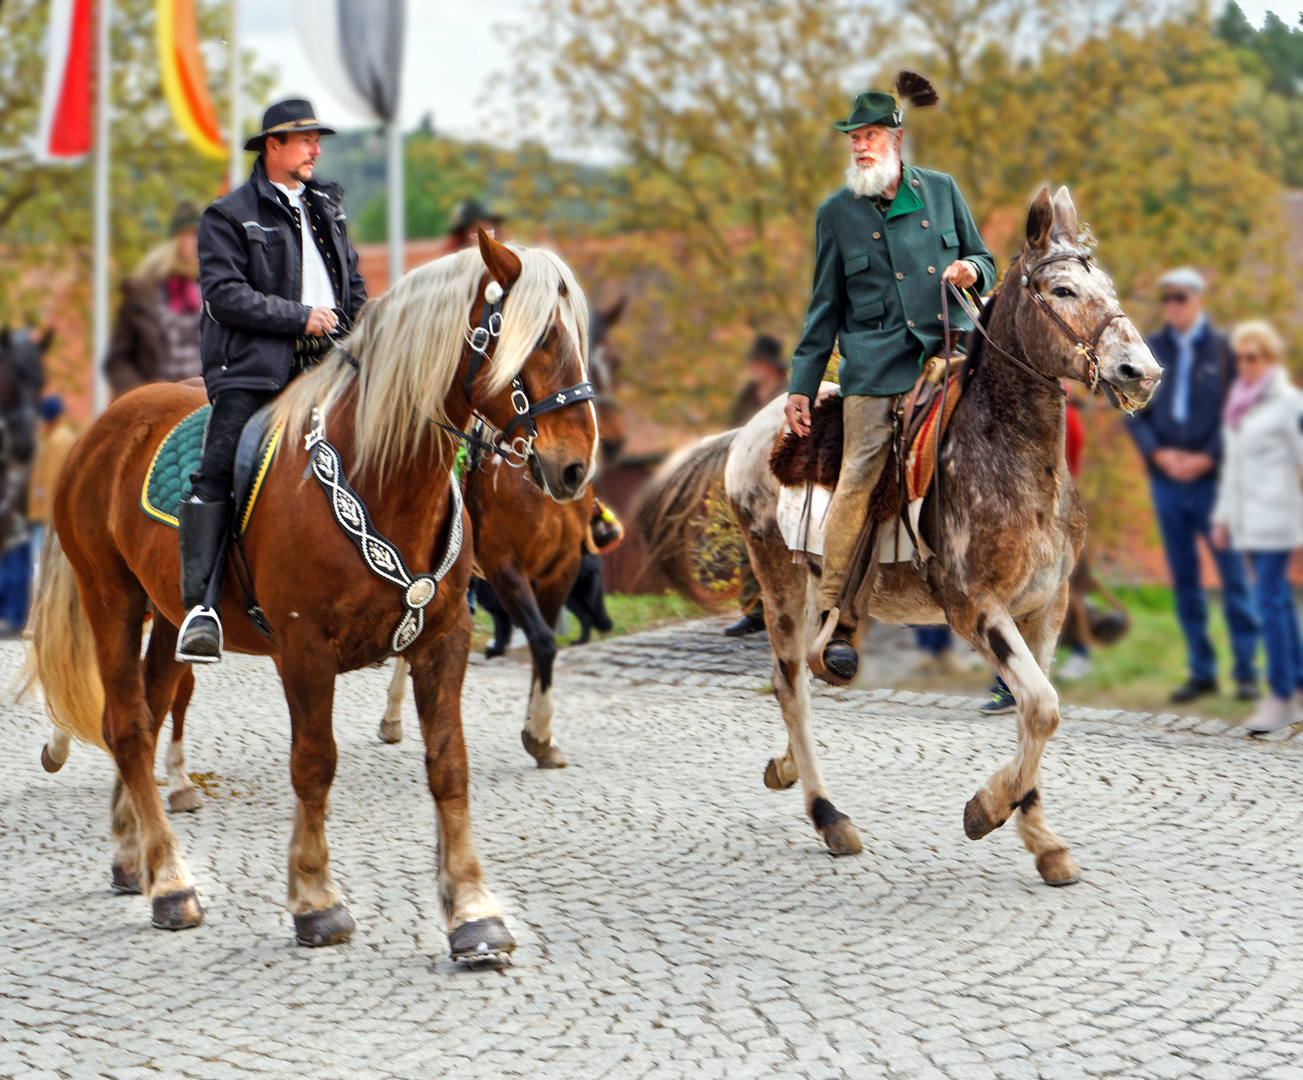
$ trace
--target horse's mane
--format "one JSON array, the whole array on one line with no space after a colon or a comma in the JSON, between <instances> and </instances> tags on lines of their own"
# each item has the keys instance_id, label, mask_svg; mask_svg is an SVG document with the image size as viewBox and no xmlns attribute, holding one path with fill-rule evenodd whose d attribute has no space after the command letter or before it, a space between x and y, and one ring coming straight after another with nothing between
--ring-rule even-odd
<instances>
[{"instance_id":1,"label":"horse's mane","mask_svg":"<svg viewBox=\"0 0 1303 1080\"><path fill-rule=\"evenodd\" d=\"M446 423L445 400L451 390L469 330L468 317L486 267L478 249L472 248L440 258L407 274L367 308L357 327L341 344L359 363L358 371L336 350L317 368L294 381L277 399L272 420L296 438L306 430L315 406L326 424L332 409L356 386L353 473L371 470L381 479L389 467L419 451L432 423ZM504 304L502 330L486 375L489 393L499 393L519 373L536 345L550 330L558 313L587 370L588 309L584 295L568 266L553 252L509 243L523 267Z\"/></svg>"}]
</instances>

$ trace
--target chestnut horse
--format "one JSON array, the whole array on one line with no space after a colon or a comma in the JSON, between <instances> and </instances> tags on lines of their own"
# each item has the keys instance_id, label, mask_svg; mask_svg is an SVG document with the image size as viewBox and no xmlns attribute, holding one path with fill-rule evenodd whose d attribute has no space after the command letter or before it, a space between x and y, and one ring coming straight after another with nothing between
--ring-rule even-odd
<instances>
[{"instance_id":1,"label":"chestnut horse","mask_svg":"<svg viewBox=\"0 0 1303 1080\"><path fill-rule=\"evenodd\" d=\"M479 249L459 252L407 274L380 299L357 330L317 368L293 382L276 402L271 423L285 431L242 544L244 560L232 552L228 582L250 577L272 633L267 639L246 618L227 617L227 650L273 656L282 677L291 719L291 778L298 801L289 859L288 900L300 944L342 942L354 927L330 872L324 816L336 762L331 703L337 674L377 663L401 646L411 667L438 827L438 882L453 959L490 959L515 948L496 900L484 882L470 823L468 767L459 707L471 635L466 592L472 564L450 472L455 442L445 428L463 429L475 411L500 430L525 425L516 444L536 482L557 502L582 496L596 468L597 423L586 382L587 302L568 268L550 252L498 243L481 232ZM79 440L62 472L34 619L32 664L54 723L85 741L106 744L118 769L112 807L114 885L150 897L155 927L181 930L200 923L203 909L152 777L157 733L185 670L173 657L181 610L176 534L138 510L139 494L153 452L175 424L204 401L202 392L180 386L150 386L121 397ZM405 589L378 575L374 544L363 550L338 522L347 519L346 479L370 513L370 537L386 539L411 569L412 584ZM155 618L145 659L140 658L142 623L151 604ZM239 611L233 583L224 597L228 613ZM549 409L560 394L576 405ZM399 633L403 626L419 628L414 640Z\"/></svg>"},{"instance_id":2,"label":"chestnut horse","mask_svg":"<svg viewBox=\"0 0 1303 1080\"><path fill-rule=\"evenodd\" d=\"M1029 209L1025 246L982 314L983 336L970 334L969 377L941 446L938 480L922 505L919 536L934 555L927 582L909 562L883 565L859 615L893 623L948 624L999 670L1018 703L1017 755L985 783L964 809L964 831L977 840L1016 815L1017 829L1043 880L1056 886L1077 880L1077 868L1066 843L1050 830L1038 787L1042 753L1059 722L1058 697L1047 675L1068 604L1069 579L1084 540L1086 518L1064 460L1065 400L1059 379L1076 378L1100 387L1114 405L1130 410L1148 402L1162 373L1139 333L1121 311L1111 281L1079 245L1076 209L1065 187L1052 200L1043 189ZM743 428L712 437L671 464L648 488L637 520L663 570L684 588L691 585L686 561L697 510L705 494L722 481L762 588L774 659L773 684L788 732L788 751L764 770L765 786L780 790L802 781L807 814L833 854L856 854L862 845L849 817L837 809L821 777L811 720L807 655L816 632L816 595L807 565L794 563L776 521L779 485L770 469L770 454L785 430L782 398L765 408Z\"/></svg>"},{"instance_id":3,"label":"chestnut horse","mask_svg":"<svg viewBox=\"0 0 1303 1080\"><path fill-rule=\"evenodd\" d=\"M519 470L504 466L503 458L474 453L466 485L467 506L474 526L476 568L493 589L512 621L525 631L534 670L521 743L541 768L565 768L566 759L552 738L552 672L557 649L554 627L578 575L593 502L591 490L570 504L559 505L546 498ZM590 376L595 388L602 464L614 462L624 442L625 432L622 409L613 392L620 361L607 336L624 311L623 296L607 308L593 310L590 325ZM378 734L382 742L395 743L402 739L401 711L409 665L399 656L389 688L387 706Z\"/></svg>"}]
</instances>

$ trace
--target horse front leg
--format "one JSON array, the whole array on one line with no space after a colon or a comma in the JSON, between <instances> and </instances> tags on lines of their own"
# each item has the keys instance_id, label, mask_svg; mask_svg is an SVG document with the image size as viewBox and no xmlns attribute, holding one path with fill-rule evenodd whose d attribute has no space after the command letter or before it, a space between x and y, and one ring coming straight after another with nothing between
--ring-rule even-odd
<instances>
[{"instance_id":1,"label":"horse front leg","mask_svg":"<svg viewBox=\"0 0 1303 1080\"><path fill-rule=\"evenodd\" d=\"M279 667L291 717L292 739L290 760L291 778L297 798L295 825L289 849L288 872L288 906L293 917L296 941L301 945L315 947L341 943L351 935L356 926L341 898L330 870L325 824L330 789L337 765L337 749L333 734L334 669L321 665L320 657L330 654L325 642L289 642L281 653Z\"/></svg>"},{"instance_id":2,"label":"horse front leg","mask_svg":"<svg viewBox=\"0 0 1303 1080\"><path fill-rule=\"evenodd\" d=\"M500 906L485 883L472 832L469 799L469 772L461 718L461 694L470 644L469 612L459 626L411 658L414 695L426 749L425 759L428 782L436 807L438 846L438 884L452 959L474 962L499 960L515 949L515 941L502 920Z\"/></svg>"},{"instance_id":3,"label":"horse front leg","mask_svg":"<svg viewBox=\"0 0 1303 1080\"><path fill-rule=\"evenodd\" d=\"M193 668L187 667L177 683L171 707L171 738L166 756L166 767L168 782L168 811L174 813L195 811L201 804L201 800L186 769L183 745L185 719L194 688Z\"/></svg>"},{"instance_id":4,"label":"horse front leg","mask_svg":"<svg viewBox=\"0 0 1303 1080\"><path fill-rule=\"evenodd\" d=\"M394 673L387 691L387 707L383 718L379 726L378 737L383 742L391 744L399 743L402 739L402 728L401 715L406 686L406 682L411 666L404 657L400 656L396 658Z\"/></svg>"},{"instance_id":5,"label":"horse front leg","mask_svg":"<svg viewBox=\"0 0 1303 1080\"><path fill-rule=\"evenodd\" d=\"M1040 792L1040 766L1044 747L1059 725L1058 695L1048 677L1055 642L1066 612L1069 591L1066 581L1049 604L1016 623L1002 603L990 599L974 601L966 610L950 610L958 631L980 652L995 665L1018 705L1018 748L1013 760L995 772L964 808L964 829L970 839L980 839L1016 814L1018 832L1028 850L1035 856L1037 870L1048 885L1070 885L1079 879L1079 872L1066 843L1049 828Z\"/></svg>"},{"instance_id":6,"label":"horse front leg","mask_svg":"<svg viewBox=\"0 0 1303 1080\"><path fill-rule=\"evenodd\" d=\"M534 668L525 722L521 734L522 744L540 768L564 768L568 764L559 747L553 742L552 725L554 706L552 693L553 667L557 651L555 636L552 628L564 598L558 600L550 593L543 608L529 583L515 567L508 567L495 574L493 586L506 610L525 631Z\"/></svg>"}]
</instances>

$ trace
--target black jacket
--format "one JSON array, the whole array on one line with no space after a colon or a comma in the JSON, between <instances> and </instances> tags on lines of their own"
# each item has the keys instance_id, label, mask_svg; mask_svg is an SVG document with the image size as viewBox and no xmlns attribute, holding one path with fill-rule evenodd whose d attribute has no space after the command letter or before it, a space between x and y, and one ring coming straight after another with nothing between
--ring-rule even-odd
<instances>
[{"instance_id":1,"label":"black jacket","mask_svg":"<svg viewBox=\"0 0 1303 1080\"><path fill-rule=\"evenodd\" d=\"M300 302L302 279L301 229L296 210L282 193L269 183L261 158L255 164L249 181L209 206L201 219L198 240L201 291L205 306L200 328L203 371L210 398L229 388L277 392L289 381L294 338L304 332L310 308ZM357 270L358 256L348 239L339 184L310 180L304 195L314 233L331 278L339 308L352 320L366 299L365 284Z\"/></svg>"},{"instance_id":2,"label":"black jacket","mask_svg":"<svg viewBox=\"0 0 1303 1080\"><path fill-rule=\"evenodd\" d=\"M1187 419L1182 423L1173 416L1178 355L1177 340L1170 328L1165 328L1147 339L1147 344L1162 368L1163 376L1159 389L1143 411L1127 417L1128 428L1148 467L1152 471L1151 455L1158 449L1171 448L1206 453L1219 462L1221 455L1221 414L1234 374L1230 350L1224 336L1205 321L1203 330L1192 344L1192 363L1190 374Z\"/></svg>"}]
</instances>

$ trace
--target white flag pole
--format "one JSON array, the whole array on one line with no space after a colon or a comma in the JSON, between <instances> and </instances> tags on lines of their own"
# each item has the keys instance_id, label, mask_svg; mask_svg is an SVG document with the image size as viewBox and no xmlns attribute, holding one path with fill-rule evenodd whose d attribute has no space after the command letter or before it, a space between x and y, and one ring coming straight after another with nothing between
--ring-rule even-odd
<instances>
[{"instance_id":1,"label":"white flag pole","mask_svg":"<svg viewBox=\"0 0 1303 1080\"><path fill-rule=\"evenodd\" d=\"M396 106L394 114L386 126L387 146L388 262L388 280L391 288L404 273L405 224L403 148L400 117Z\"/></svg>"},{"instance_id":2,"label":"white flag pole","mask_svg":"<svg viewBox=\"0 0 1303 1080\"><path fill-rule=\"evenodd\" d=\"M228 190L234 190L244 179L241 127L240 89L242 80L239 29L239 0L229 0L230 24L228 42L229 53L228 92L230 104L229 139L230 158L228 180Z\"/></svg>"},{"instance_id":3,"label":"white flag pole","mask_svg":"<svg viewBox=\"0 0 1303 1080\"><path fill-rule=\"evenodd\" d=\"M99 0L98 9L96 138L93 180L93 344L92 367L93 409L96 416L106 408L108 401L108 387L103 368L109 337L109 307L108 288L109 266L109 192L110 126L109 121L111 0Z\"/></svg>"}]
</instances>

